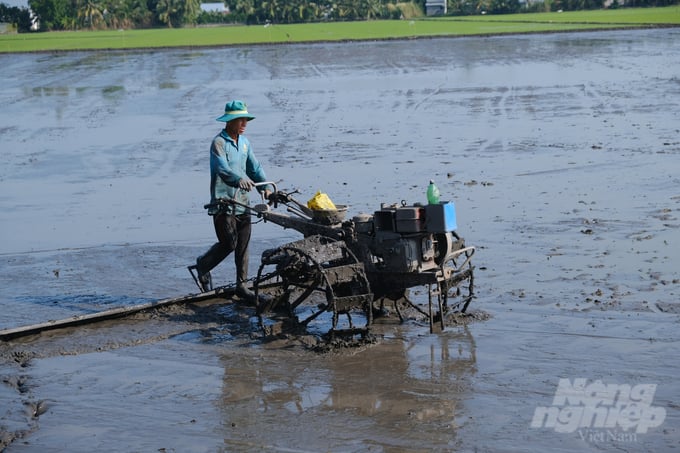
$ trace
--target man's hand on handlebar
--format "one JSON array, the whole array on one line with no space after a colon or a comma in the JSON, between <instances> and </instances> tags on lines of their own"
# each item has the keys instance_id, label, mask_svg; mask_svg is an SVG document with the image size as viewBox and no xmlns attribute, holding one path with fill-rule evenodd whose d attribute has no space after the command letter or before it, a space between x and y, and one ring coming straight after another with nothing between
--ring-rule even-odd
<instances>
[{"instance_id":1,"label":"man's hand on handlebar","mask_svg":"<svg viewBox=\"0 0 680 453\"><path fill-rule=\"evenodd\" d=\"M240 179L238 183L238 187L243 190L249 191L253 189L255 185L249 178L243 177L245 178Z\"/></svg>"}]
</instances>

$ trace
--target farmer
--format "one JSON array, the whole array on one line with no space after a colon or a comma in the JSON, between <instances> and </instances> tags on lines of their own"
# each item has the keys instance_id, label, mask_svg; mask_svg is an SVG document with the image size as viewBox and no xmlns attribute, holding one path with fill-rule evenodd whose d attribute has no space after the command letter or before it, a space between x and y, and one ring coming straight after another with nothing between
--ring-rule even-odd
<instances>
[{"instance_id":1,"label":"farmer","mask_svg":"<svg viewBox=\"0 0 680 453\"><path fill-rule=\"evenodd\" d=\"M272 187L268 185L255 187L255 183L265 182L267 178L264 171L253 153L249 140L243 134L249 121L255 118L248 111L245 102L234 100L226 104L224 114L216 120L226 123L225 127L212 141L210 149L210 168L211 178L210 182L211 200L208 214L212 216L215 230L218 241L204 254L198 257L195 268L199 285L203 292L212 290L212 280L210 271L226 258L230 253L234 252L237 285L236 290L237 295L250 301L255 301L255 295L246 285L248 277L248 248L251 235L251 218L245 207L240 205L249 206L249 192L255 188L267 197L271 194ZM240 204L215 204L221 198L234 200Z\"/></svg>"}]
</instances>

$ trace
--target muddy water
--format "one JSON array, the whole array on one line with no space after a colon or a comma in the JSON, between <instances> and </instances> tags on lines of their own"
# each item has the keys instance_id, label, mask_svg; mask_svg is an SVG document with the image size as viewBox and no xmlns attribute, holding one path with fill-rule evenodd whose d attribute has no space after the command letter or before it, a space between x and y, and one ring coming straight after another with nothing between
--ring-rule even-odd
<instances>
[{"instance_id":1,"label":"muddy water","mask_svg":"<svg viewBox=\"0 0 680 453\"><path fill-rule=\"evenodd\" d=\"M400 326L392 316L378 324L376 344L325 354L310 352L304 342L263 344L252 332L253 312L218 300L0 344L0 442L8 452L113 450L124 451L675 451L680 443L678 364L680 270L680 84L676 62L680 60L680 32L673 29L376 43L330 44L151 52L75 53L0 56L0 150L0 282L1 329L195 292L185 267L213 242L212 226L202 207L207 199L207 146L220 125L214 121L228 98L244 98L256 117L246 131L272 179L310 196L320 188L355 213L373 211L383 202L424 201L427 180L435 179L445 198L455 200L460 234L475 247L478 320L431 335L424 321L414 316ZM617 418L609 428L596 419L569 426L569 414L582 408L580 399L553 405L560 379L601 381L622 391L656 385L644 408L656 410L657 420L642 433L640 417ZM261 251L300 236L268 224L255 225L250 273L256 271ZM563 410L558 424L531 421L540 408ZM228 259L215 272L218 285L233 282L233 265ZM607 412L619 399L600 400Z\"/></svg>"}]
</instances>

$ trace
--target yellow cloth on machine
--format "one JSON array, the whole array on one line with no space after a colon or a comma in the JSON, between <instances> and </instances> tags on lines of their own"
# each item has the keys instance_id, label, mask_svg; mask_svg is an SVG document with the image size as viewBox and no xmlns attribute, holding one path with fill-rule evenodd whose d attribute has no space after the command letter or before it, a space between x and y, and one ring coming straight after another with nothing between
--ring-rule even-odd
<instances>
[{"instance_id":1,"label":"yellow cloth on machine","mask_svg":"<svg viewBox=\"0 0 680 453\"><path fill-rule=\"evenodd\" d=\"M337 209L335 205L331 200L326 193L322 193L321 191L317 191L317 192L307 203L308 208L315 210L335 210Z\"/></svg>"}]
</instances>

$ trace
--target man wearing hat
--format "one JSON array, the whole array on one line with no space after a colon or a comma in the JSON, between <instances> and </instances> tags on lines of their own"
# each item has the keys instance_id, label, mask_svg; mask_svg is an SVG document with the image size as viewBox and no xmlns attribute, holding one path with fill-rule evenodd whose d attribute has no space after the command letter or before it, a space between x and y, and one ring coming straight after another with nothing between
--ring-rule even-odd
<instances>
[{"instance_id":1,"label":"man wearing hat","mask_svg":"<svg viewBox=\"0 0 680 453\"><path fill-rule=\"evenodd\" d=\"M226 258L230 253L234 252L237 284L236 294L254 302L255 295L246 285L248 273L248 247L251 235L251 216L242 205L249 206L249 192L254 188L264 193L266 199L272 191L271 185L255 187L255 183L263 182L267 179L264 171L253 153L249 140L243 134L249 121L256 118L249 114L245 102L234 100L226 103L224 115L220 116L217 121L225 122L225 128L213 139L210 149L210 168L211 178L210 183L211 199L208 214L212 216L215 230L218 241L204 254L198 257L195 268L199 285L204 292L212 290L212 280L210 271ZM217 205L217 200L222 198L232 199L239 203L232 205Z\"/></svg>"}]
</instances>

